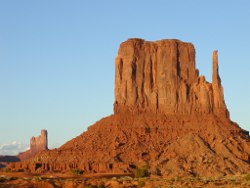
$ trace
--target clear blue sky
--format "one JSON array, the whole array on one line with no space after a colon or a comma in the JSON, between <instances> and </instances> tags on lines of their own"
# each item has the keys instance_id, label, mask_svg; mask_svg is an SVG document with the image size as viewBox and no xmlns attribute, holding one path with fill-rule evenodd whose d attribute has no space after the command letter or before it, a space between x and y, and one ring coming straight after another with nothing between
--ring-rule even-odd
<instances>
[{"instance_id":1,"label":"clear blue sky","mask_svg":"<svg viewBox=\"0 0 250 188\"><path fill-rule=\"evenodd\" d=\"M136 37L148 40L156 40L168 38L174 38L193 43L196 48L196 63L200 73L206 76L207 80L211 81L211 56L214 49L219 49L220 73L225 94L225 99L230 112L232 120L238 122L242 128L250 130L250 115L249 111L250 97L250 22L250 0L231 1L223 0L218 1L180 0L175 1L159 0L150 1L136 0L118 1L111 0L107 1L53 0L7 0L0 0L0 154L12 154L27 147L30 137L39 135L41 129L47 129L49 133L49 147L61 146L60 145L82 133L89 126L103 117L112 113L114 97L114 61L120 43L130 38Z\"/></svg>"}]
</instances>

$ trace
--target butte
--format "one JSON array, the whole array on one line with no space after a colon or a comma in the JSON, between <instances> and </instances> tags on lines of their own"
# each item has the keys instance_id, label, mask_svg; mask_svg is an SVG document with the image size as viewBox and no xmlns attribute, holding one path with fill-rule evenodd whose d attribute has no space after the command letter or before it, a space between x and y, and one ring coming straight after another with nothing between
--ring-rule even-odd
<instances>
[{"instance_id":1,"label":"butte","mask_svg":"<svg viewBox=\"0 0 250 188\"><path fill-rule=\"evenodd\" d=\"M213 66L212 83L207 82L204 76L200 76L195 63L195 49L193 45L179 40L162 40L151 42L140 39L129 39L121 44L115 62L115 91L114 114L104 118L89 127L87 131L56 149L41 152L34 157L24 161L10 164L11 170L25 170L39 173L48 171L55 172L65 172L75 169L81 170L85 173L132 173L136 167L146 165L151 174L167 176L216 176L246 173L250 171L250 139L247 131L243 130L235 123L230 120L229 112L224 101L223 89L219 74L217 50L213 52L212 60Z\"/></svg>"}]
</instances>

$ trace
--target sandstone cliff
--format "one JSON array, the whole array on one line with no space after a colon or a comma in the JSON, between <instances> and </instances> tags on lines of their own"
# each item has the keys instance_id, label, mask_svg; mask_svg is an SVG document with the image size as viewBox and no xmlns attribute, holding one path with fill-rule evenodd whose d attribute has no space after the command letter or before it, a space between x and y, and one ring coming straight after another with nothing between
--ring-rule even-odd
<instances>
[{"instance_id":1,"label":"sandstone cliff","mask_svg":"<svg viewBox=\"0 0 250 188\"><path fill-rule=\"evenodd\" d=\"M185 43L178 40L162 40L154 42L150 42L139 39L130 39L121 44L118 54L115 61L116 72L115 79L115 97L114 112L117 113L126 111L137 112L160 112L166 114L215 114L224 116L228 116L228 112L224 101L222 88L218 70L218 61L216 50L213 55L213 80L212 84L208 83L204 76L200 76L195 64L195 51L194 46L190 43Z\"/></svg>"},{"instance_id":2,"label":"sandstone cliff","mask_svg":"<svg viewBox=\"0 0 250 188\"><path fill-rule=\"evenodd\" d=\"M36 154L41 151L48 150L48 145L47 130L41 130L41 134L37 137L32 137L30 140L30 149L24 152L20 153L17 157L22 161L28 159L32 157Z\"/></svg>"},{"instance_id":3,"label":"sandstone cliff","mask_svg":"<svg viewBox=\"0 0 250 188\"><path fill-rule=\"evenodd\" d=\"M224 102L223 91L219 74L217 50L213 52L213 64L212 83L207 82L204 76L200 76L195 65L195 50L192 44L182 42L178 40L164 40L153 42L148 42L141 39L130 39L121 45L115 61L115 91L114 114L99 121L89 127L87 131L57 149L41 152L31 159L21 162L10 164L11 169L25 169L39 173L48 171L55 172L66 172L72 169L82 170L86 173L116 173L133 172L136 167L146 164L151 174L170 176L216 176L250 172L250 139L248 133L230 120L228 111Z\"/></svg>"}]
</instances>

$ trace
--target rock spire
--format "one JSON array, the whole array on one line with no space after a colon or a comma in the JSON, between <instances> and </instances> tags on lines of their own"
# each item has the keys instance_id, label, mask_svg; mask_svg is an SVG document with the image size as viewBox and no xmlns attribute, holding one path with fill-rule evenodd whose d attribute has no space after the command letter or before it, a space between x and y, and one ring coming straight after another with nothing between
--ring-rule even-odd
<instances>
[{"instance_id":1,"label":"rock spire","mask_svg":"<svg viewBox=\"0 0 250 188\"><path fill-rule=\"evenodd\" d=\"M32 137L30 140L30 149L26 151L19 154L18 156L20 159L21 160L25 160L32 157L36 154L41 151L48 150L48 135L47 130L41 130L41 134L37 137Z\"/></svg>"},{"instance_id":2,"label":"rock spire","mask_svg":"<svg viewBox=\"0 0 250 188\"><path fill-rule=\"evenodd\" d=\"M218 52L219 51L215 50L213 52L213 58L212 56L213 60L213 72L212 79L212 83L215 85L221 86L221 80L219 74L218 59Z\"/></svg>"},{"instance_id":3,"label":"rock spire","mask_svg":"<svg viewBox=\"0 0 250 188\"><path fill-rule=\"evenodd\" d=\"M213 52L213 58L212 56L213 64L213 68L212 81L213 97L214 113L217 114L222 115L228 117L229 117L229 113L227 109L226 109L223 92L223 88L221 84L221 79L219 75L218 57L218 52L219 51L215 50Z\"/></svg>"}]
</instances>

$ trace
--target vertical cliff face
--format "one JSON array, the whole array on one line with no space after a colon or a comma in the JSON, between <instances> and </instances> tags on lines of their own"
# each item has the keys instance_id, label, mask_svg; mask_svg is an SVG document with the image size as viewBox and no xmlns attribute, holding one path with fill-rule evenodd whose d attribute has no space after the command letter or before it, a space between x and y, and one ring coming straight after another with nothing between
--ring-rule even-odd
<instances>
[{"instance_id":1,"label":"vertical cliff face","mask_svg":"<svg viewBox=\"0 0 250 188\"><path fill-rule=\"evenodd\" d=\"M37 137L32 137L30 140L30 149L24 152L19 154L18 157L21 159L19 160L24 160L28 159L32 157L39 152L44 150L48 150L48 140L47 136L48 136L47 130L41 130L41 134Z\"/></svg>"},{"instance_id":2,"label":"vertical cliff face","mask_svg":"<svg viewBox=\"0 0 250 188\"><path fill-rule=\"evenodd\" d=\"M225 115L228 117L229 117L229 113L227 109L226 109L223 92L223 88L221 84L221 80L219 75L218 58L218 52L216 49L213 53L213 67L212 84L213 91L214 111L215 113L221 115Z\"/></svg>"},{"instance_id":3,"label":"vertical cliff face","mask_svg":"<svg viewBox=\"0 0 250 188\"><path fill-rule=\"evenodd\" d=\"M222 88L218 71L218 64L217 51L213 55L213 84L207 82L204 76L199 76L195 63L195 51L194 47L191 43L187 43L177 40L162 40L154 42L150 42L139 39L130 39L121 44L118 54L115 61L115 97L114 112L118 113L126 111L135 112L143 112L147 111L154 112L160 112L166 114L204 114L213 113L227 116L227 110L224 101Z\"/></svg>"}]
</instances>

